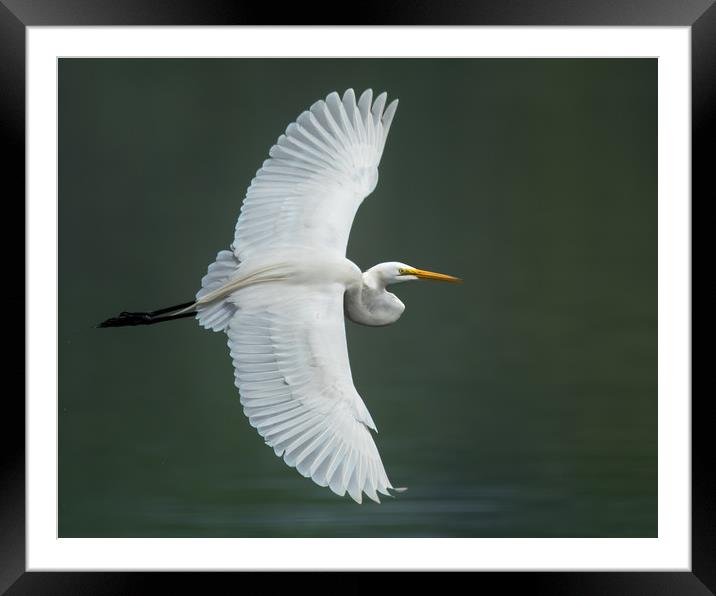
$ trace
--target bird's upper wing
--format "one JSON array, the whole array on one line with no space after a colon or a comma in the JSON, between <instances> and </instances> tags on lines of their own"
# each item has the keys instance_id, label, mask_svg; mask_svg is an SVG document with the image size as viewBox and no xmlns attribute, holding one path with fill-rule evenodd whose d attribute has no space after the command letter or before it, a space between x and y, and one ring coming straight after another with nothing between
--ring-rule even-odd
<instances>
[{"instance_id":1,"label":"bird's upper wing","mask_svg":"<svg viewBox=\"0 0 716 596\"><path fill-rule=\"evenodd\" d=\"M378 179L378 168L386 139L397 105L396 99L385 110L386 93L381 93L373 103L371 90L364 91L357 103L353 89L348 89L341 98L335 91L306 110L286 130L269 152L270 158L265 161L248 188L236 227L233 249L238 259L243 260L253 252L276 248L306 247L337 252L344 256L354 215L364 198L374 190Z\"/></svg>"},{"instance_id":2,"label":"bird's upper wing","mask_svg":"<svg viewBox=\"0 0 716 596\"><path fill-rule=\"evenodd\" d=\"M228 325L228 343L235 368L235 382L240 392L241 402L250 422L278 456L305 476L341 495L347 491L354 500L361 502L362 492L378 502L377 492L387 495L391 486L369 429L375 427L368 411L352 382L345 335L342 285L330 283L307 286L266 283L244 288L233 296L238 308Z\"/></svg>"}]
</instances>

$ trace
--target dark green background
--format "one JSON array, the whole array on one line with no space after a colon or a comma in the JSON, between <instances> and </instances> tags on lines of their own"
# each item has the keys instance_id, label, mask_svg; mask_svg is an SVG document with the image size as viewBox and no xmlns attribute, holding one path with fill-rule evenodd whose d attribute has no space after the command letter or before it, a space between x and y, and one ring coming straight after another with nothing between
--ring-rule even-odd
<instances>
[{"instance_id":1,"label":"dark green background","mask_svg":"<svg viewBox=\"0 0 716 596\"><path fill-rule=\"evenodd\" d=\"M60 59L59 69L59 536L472 536L479 537L657 536L657 62L652 59L249 60ZM242 415L224 335L204 331L192 320L141 328L93 329L96 323L123 310L147 310L192 299L209 262L231 242L244 191L275 139L302 110L334 89L384 89L402 100L383 156L379 186L358 211L347 255L364 269L380 261L395 260L464 277L464 286L415 283L396 288L408 309L396 326L374 329L347 325L354 380L380 430L376 440L392 483L410 490L397 498L359 506L305 480L274 455Z\"/></svg>"}]
</instances>

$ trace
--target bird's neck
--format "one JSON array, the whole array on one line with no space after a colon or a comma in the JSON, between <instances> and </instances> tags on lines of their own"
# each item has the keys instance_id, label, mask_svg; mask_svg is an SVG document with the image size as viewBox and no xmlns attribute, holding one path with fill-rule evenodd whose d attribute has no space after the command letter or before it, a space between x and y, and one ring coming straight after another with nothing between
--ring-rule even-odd
<instances>
[{"instance_id":1,"label":"bird's neck","mask_svg":"<svg viewBox=\"0 0 716 596\"><path fill-rule=\"evenodd\" d=\"M375 270L369 269L362 274L362 285L372 290L379 291L383 291L386 289L387 285L383 276L379 274Z\"/></svg>"}]
</instances>

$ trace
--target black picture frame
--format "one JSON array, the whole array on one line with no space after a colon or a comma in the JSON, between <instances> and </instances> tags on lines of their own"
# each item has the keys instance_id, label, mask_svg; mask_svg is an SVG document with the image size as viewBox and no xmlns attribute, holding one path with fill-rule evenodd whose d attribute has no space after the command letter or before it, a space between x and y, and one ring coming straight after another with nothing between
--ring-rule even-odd
<instances>
[{"instance_id":1,"label":"black picture frame","mask_svg":"<svg viewBox=\"0 0 716 596\"><path fill-rule=\"evenodd\" d=\"M185 25L416 25L589 26L691 26L692 58L692 194L706 200L714 195L706 190L711 166L708 147L716 136L716 10L713 0L622 0L615 2L576 0L429 1L400 2L396 0L362 3L359 11L344 11L340 3L284 3L278 12L274 4L223 0L178 0L158 3L149 0L0 0L0 117L3 145L7 150L4 163L6 221L11 221L7 209L15 206L24 222L25 160L25 35L28 26ZM482 573L470 579L475 590L496 585L501 591L519 589L539 594L716 594L716 514L710 417L706 415L708 396L692 393L692 572L576 572ZM6 390L4 401L0 479L0 592L11 594L112 594L163 591L175 584L184 589L208 591L215 582L226 580L226 574L25 572L25 409L20 393ZM5 303L5 313L25 311L23 297L15 290ZM355 589L369 577L362 576L349 586ZM238 590L240 578L232 574L229 579ZM14 350L15 358L24 358L24 351ZM19 268L18 257L6 259ZM15 255L18 242L5 255ZM348 14L363 21L347 21Z\"/></svg>"}]
</instances>

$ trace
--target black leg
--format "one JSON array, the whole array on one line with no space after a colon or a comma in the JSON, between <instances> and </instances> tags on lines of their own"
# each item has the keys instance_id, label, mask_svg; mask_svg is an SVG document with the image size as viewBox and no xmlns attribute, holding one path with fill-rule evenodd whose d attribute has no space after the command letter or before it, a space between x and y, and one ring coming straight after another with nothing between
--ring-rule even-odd
<instances>
[{"instance_id":1,"label":"black leg","mask_svg":"<svg viewBox=\"0 0 716 596\"><path fill-rule=\"evenodd\" d=\"M188 307L194 304L194 301L188 302L173 306L164 308L158 310L152 311L149 314L152 316L160 315L171 312L183 309Z\"/></svg>"},{"instance_id":2,"label":"black leg","mask_svg":"<svg viewBox=\"0 0 716 596\"><path fill-rule=\"evenodd\" d=\"M145 325L149 325L172 320L195 316L197 312L193 311L178 314L163 316L157 316L170 312L186 308L195 303L189 302L158 310L147 312L123 312L117 317L110 318L98 324L98 328L129 326Z\"/></svg>"}]
</instances>

